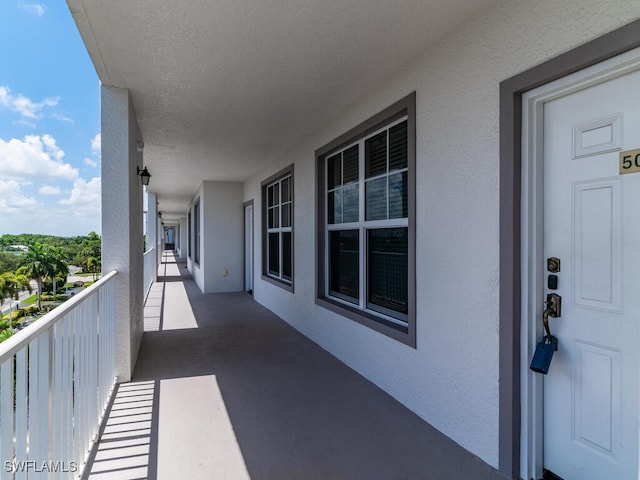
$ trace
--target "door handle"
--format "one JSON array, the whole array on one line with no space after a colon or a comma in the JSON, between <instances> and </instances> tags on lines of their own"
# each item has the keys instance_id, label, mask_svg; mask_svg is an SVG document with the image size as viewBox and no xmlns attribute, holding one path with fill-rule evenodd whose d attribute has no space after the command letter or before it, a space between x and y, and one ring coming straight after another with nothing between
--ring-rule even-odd
<instances>
[{"instance_id":1,"label":"door handle","mask_svg":"<svg viewBox=\"0 0 640 480\"><path fill-rule=\"evenodd\" d=\"M561 298L558 294L552 293L547 295L547 299L545 303L546 308L543 313L543 323L546 333L545 337L537 345L530 365L530 369L538 373L547 374L553 357L554 352L558 350L558 339L551 335L548 319L551 315L552 318L559 317L561 312Z\"/></svg>"},{"instance_id":2,"label":"door handle","mask_svg":"<svg viewBox=\"0 0 640 480\"><path fill-rule=\"evenodd\" d=\"M546 311L549 311L548 316L553 317L551 318L556 318L561 316L561 300L562 300L561 296L555 293L548 293L546 301Z\"/></svg>"},{"instance_id":3,"label":"door handle","mask_svg":"<svg viewBox=\"0 0 640 480\"><path fill-rule=\"evenodd\" d=\"M545 329L547 336L552 337L548 321L548 317L556 318L561 316L561 296L555 293L551 293L547 295L547 299L545 303L546 307L543 313L543 325Z\"/></svg>"}]
</instances>

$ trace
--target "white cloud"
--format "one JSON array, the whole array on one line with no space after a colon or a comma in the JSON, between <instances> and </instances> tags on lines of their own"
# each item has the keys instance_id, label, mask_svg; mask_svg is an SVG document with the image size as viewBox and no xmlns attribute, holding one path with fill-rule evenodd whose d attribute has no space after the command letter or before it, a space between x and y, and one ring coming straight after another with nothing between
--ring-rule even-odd
<instances>
[{"instance_id":1,"label":"white cloud","mask_svg":"<svg viewBox=\"0 0 640 480\"><path fill-rule=\"evenodd\" d=\"M59 204L71 207L71 214L77 217L95 217L100 218L101 210L101 181L100 177L95 177L88 181L81 178L74 180L74 185L69 198L58 201Z\"/></svg>"},{"instance_id":2,"label":"white cloud","mask_svg":"<svg viewBox=\"0 0 640 480\"><path fill-rule=\"evenodd\" d=\"M87 181L81 178L75 179L72 191L68 194L68 198L55 201L45 197L37 197L36 193L30 193L29 182L9 181L0 180L0 229L6 233L39 233L63 236L85 235L91 231L101 232L100 177ZM40 188L40 194L53 193L55 187L45 185Z\"/></svg>"},{"instance_id":3,"label":"white cloud","mask_svg":"<svg viewBox=\"0 0 640 480\"><path fill-rule=\"evenodd\" d=\"M53 196L60 195L61 191L60 188L54 186L46 185L41 186L38 191L39 194L49 196Z\"/></svg>"},{"instance_id":4,"label":"white cloud","mask_svg":"<svg viewBox=\"0 0 640 480\"><path fill-rule=\"evenodd\" d=\"M100 154L101 150L101 133L97 133L94 137L91 142L91 149L92 149L94 153Z\"/></svg>"},{"instance_id":5,"label":"white cloud","mask_svg":"<svg viewBox=\"0 0 640 480\"><path fill-rule=\"evenodd\" d=\"M3 212L3 216L15 214L25 215L37 213L38 202L34 198L26 197L22 191L19 182L12 180L6 181L0 180L0 211ZM2 226L6 229L6 224Z\"/></svg>"},{"instance_id":6,"label":"white cloud","mask_svg":"<svg viewBox=\"0 0 640 480\"><path fill-rule=\"evenodd\" d=\"M60 114L52 114L51 117L59 121L64 123L73 124L75 123L73 119L70 118Z\"/></svg>"},{"instance_id":7,"label":"white cloud","mask_svg":"<svg viewBox=\"0 0 640 480\"><path fill-rule=\"evenodd\" d=\"M91 149L94 155L96 155L99 159L101 156L101 133L97 133L91 140ZM84 161L85 164L94 168L98 166L99 160L95 160L90 158L85 158Z\"/></svg>"},{"instance_id":8,"label":"white cloud","mask_svg":"<svg viewBox=\"0 0 640 480\"><path fill-rule=\"evenodd\" d=\"M50 154L54 156L55 160L61 161L65 154L56 144L56 140L50 135L46 134L41 137L42 144L43 143L47 150L49 150Z\"/></svg>"},{"instance_id":9,"label":"white cloud","mask_svg":"<svg viewBox=\"0 0 640 480\"><path fill-rule=\"evenodd\" d=\"M26 12L32 15L38 16L42 16L43 15L45 11L44 9L44 5L40 4L29 4L22 2L21 2L17 5Z\"/></svg>"},{"instance_id":10,"label":"white cloud","mask_svg":"<svg viewBox=\"0 0 640 480\"><path fill-rule=\"evenodd\" d=\"M41 102L34 102L21 94L12 95L9 88L5 86L0 86L0 106L28 118L35 119L40 118L42 115L41 111L46 107L52 107L57 106L59 102L59 98L55 97L44 98Z\"/></svg>"},{"instance_id":11,"label":"white cloud","mask_svg":"<svg viewBox=\"0 0 640 480\"><path fill-rule=\"evenodd\" d=\"M34 129L37 127L37 124L27 120L22 119L12 122L12 124L16 124L21 125Z\"/></svg>"},{"instance_id":12,"label":"white cloud","mask_svg":"<svg viewBox=\"0 0 640 480\"><path fill-rule=\"evenodd\" d=\"M46 134L41 136L33 135L24 136L24 140L12 139L6 142L0 138L0 178L15 180L40 179L64 179L73 180L78 177L78 170L71 165L62 161L65 154L56 144L55 138Z\"/></svg>"}]
</instances>

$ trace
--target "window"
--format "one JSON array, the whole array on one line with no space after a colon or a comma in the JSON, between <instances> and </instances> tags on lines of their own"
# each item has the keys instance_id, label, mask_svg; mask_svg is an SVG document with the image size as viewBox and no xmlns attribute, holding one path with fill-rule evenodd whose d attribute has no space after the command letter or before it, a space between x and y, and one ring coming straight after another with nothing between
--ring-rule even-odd
<instances>
[{"instance_id":1,"label":"window","mask_svg":"<svg viewBox=\"0 0 640 480\"><path fill-rule=\"evenodd\" d=\"M415 347L415 229L414 225L415 197L415 93L404 99L317 151L318 204L317 303L410 345Z\"/></svg>"},{"instance_id":2,"label":"window","mask_svg":"<svg viewBox=\"0 0 640 480\"><path fill-rule=\"evenodd\" d=\"M193 234L192 233L191 211L191 208L188 212L188 229L187 227L188 233L187 245L188 247L188 257L192 259L192 248L191 246Z\"/></svg>"},{"instance_id":3,"label":"window","mask_svg":"<svg viewBox=\"0 0 640 480\"><path fill-rule=\"evenodd\" d=\"M193 208L194 216L193 214L194 232L194 246L193 244L194 252L194 259L195 264L200 265L200 205L199 200L195 204Z\"/></svg>"},{"instance_id":4,"label":"window","mask_svg":"<svg viewBox=\"0 0 640 480\"><path fill-rule=\"evenodd\" d=\"M293 165L262 182L263 212L263 278L292 291L293 283Z\"/></svg>"}]
</instances>

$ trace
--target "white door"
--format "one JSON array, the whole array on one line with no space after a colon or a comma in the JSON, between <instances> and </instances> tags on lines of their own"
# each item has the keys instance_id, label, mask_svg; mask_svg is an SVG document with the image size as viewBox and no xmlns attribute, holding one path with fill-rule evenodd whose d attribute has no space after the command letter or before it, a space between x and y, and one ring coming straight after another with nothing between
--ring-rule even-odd
<instances>
[{"instance_id":1,"label":"white door","mask_svg":"<svg viewBox=\"0 0 640 480\"><path fill-rule=\"evenodd\" d=\"M247 204L244 209L245 235L245 252L244 256L245 260L245 291L252 292L253 290L253 204Z\"/></svg>"},{"instance_id":2,"label":"white door","mask_svg":"<svg viewBox=\"0 0 640 480\"><path fill-rule=\"evenodd\" d=\"M562 297L561 318L550 318L551 332L559 339L559 348L544 379L543 414L544 418L543 449L544 467L563 479L638 479L639 386L638 343L640 316L640 173L620 175L619 170L619 151L640 148L640 72L636 71L547 102L544 107L544 258L557 257L561 261L557 290L549 290L547 282L550 272L544 272L545 294L554 291Z\"/></svg>"}]
</instances>

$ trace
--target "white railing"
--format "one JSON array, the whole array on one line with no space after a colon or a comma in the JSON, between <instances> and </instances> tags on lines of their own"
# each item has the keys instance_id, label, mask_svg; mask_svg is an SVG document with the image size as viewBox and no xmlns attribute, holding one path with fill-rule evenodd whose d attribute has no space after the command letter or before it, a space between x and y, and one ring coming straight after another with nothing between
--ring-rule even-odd
<instances>
[{"instance_id":1,"label":"white railing","mask_svg":"<svg viewBox=\"0 0 640 480\"><path fill-rule=\"evenodd\" d=\"M143 280L144 284L143 289L145 300L149 291L154 279L154 262L156 262L156 251L152 246L148 251L144 253L143 262Z\"/></svg>"},{"instance_id":2,"label":"white railing","mask_svg":"<svg viewBox=\"0 0 640 480\"><path fill-rule=\"evenodd\" d=\"M85 290L0 344L0 479L31 479L35 478L62 479L77 478L82 471L97 434L115 385L115 294L116 272L112 272Z\"/></svg>"}]
</instances>

